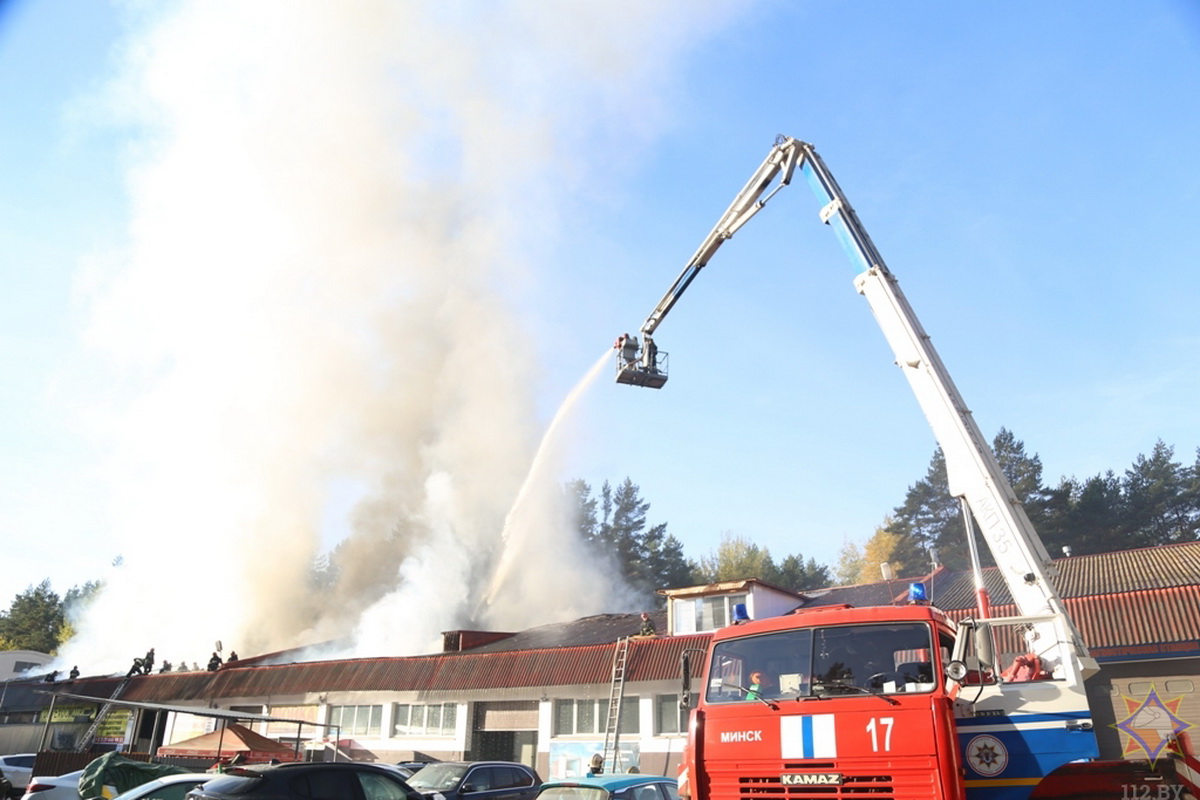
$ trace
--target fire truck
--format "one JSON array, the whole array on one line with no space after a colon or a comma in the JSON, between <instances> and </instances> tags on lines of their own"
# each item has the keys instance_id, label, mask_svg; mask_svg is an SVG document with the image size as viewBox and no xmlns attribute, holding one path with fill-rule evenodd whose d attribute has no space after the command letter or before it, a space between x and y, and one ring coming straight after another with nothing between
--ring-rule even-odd
<instances>
[{"instance_id":1,"label":"fire truck","mask_svg":"<svg viewBox=\"0 0 1200 800\"><path fill-rule=\"evenodd\" d=\"M1100 761L1084 681L1099 670L1053 584L1054 565L924 329L833 176L811 144L782 135L642 325L639 337L626 334L617 339L617 382L659 389L667 382L666 357L653 340L657 327L714 254L799 172L820 199L820 221L832 227L857 269L854 287L866 299L943 452L951 494L961 502L979 605L970 617L956 622L927 601L922 583L912 584L908 602L876 607L822 606L772 618L740 621L715 632L701 664L683 659L684 704L690 708L689 734L680 772L680 793L689 800L805 800L823 798L1016 800L1020 798L1172 798L1186 796L1169 758L1158 762ZM1017 609L1017 616L993 617L980 566L977 539L985 541Z\"/></svg>"}]
</instances>

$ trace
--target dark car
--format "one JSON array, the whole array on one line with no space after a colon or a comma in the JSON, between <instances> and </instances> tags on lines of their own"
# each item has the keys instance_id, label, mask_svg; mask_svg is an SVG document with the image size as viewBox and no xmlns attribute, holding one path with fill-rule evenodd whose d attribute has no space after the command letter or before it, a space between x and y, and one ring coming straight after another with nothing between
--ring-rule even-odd
<instances>
[{"instance_id":1,"label":"dark car","mask_svg":"<svg viewBox=\"0 0 1200 800\"><path fill-rule=\"evenodd\" d=\"M636 774L610 774L547 782L541 788L538 800L679 800L677 779L663 776Z\"/></svg>"},{"instance_id":2,"label":"dark car","mask_svg":"<svg viewBox=\"0 0 1200 800\"><path fill-rule=\"evenodd\" d=\"M187 800L425 800L422 796L407 785L396 769L388 765L360 762L310 762L306 763L288 763L258 768L237 768L214 778L186 795Z\"/></svg>"},{"instance_id":3,"label":"dark car","mask_svg":"<svg viewBox=\"0 0 1200 800\"><path fill-rule=\"evenodd\" d=\"M526 765L516 762L490 761L471 762L440 762L427 765L412 775L407 781L410 786L430 800L532 800L537 794L542 782L536 771Z\"/></svg>"}]
</instances>

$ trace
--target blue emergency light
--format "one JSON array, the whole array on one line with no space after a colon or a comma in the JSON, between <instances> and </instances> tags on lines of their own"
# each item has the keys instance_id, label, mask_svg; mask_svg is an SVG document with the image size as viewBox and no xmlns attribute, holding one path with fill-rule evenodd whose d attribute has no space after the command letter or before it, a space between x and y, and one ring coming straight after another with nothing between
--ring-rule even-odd
<instances>
[{"instance_id":1,"label":"blue emergency light","mask_svg":"<svg viewBox=\"0 0 1200 800\"><path fill-rule=\"evenodd\" d=\"M928 595L926 587L923 582L912 582L909 587L909 604L924 604L928 603Z\"/></svg>"},{"instance_id":2,"label":"blue emergency light","mask_svg":"<svg viewBox=\"0 0 1200 800\"><path fill-rule=\"evenodd\" d=\"M733 606L733 623L738 624L750 621L750 617L747 611L746 605L743 603L738 603Z\"/></svg>"}]
</instances>

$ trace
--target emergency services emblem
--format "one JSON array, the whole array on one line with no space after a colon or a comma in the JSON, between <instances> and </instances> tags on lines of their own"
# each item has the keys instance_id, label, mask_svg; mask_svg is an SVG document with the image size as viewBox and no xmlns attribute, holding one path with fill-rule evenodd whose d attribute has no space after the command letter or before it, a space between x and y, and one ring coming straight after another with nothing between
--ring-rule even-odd
<instances>
[{"instance_id":1,"label":"emergency services emblem","mask_svg":"<svg viewBox=\"0 0 1200 800\"><path fill-rule=\"evenodd\" d=\"M967 762L974 771L983 776L988 777L997 775L1004 771L1009 761L1009 754L1003 743L998 738L984 733L970 740L966 747L966 754Z\"/></svg>"},{"instance_id":2,"label":"emergency services emblem","mask_svg":"<svg viewBox=\"0 0 1200 800\"><path fill-rule=\"evenodd\" d=\"M1128 715L1125 719L1117 723L1110 723L1110 727L1116 727L1128 736L1123 755L1127 757L1143 750L1152 764L1160 757L1172 739L1193 726L1177 716L1184 697L1180 696L1171 700L1163 700L1153 684L1146 698L1142 701L1123 696Z\"/></svg>"}]
</instances>

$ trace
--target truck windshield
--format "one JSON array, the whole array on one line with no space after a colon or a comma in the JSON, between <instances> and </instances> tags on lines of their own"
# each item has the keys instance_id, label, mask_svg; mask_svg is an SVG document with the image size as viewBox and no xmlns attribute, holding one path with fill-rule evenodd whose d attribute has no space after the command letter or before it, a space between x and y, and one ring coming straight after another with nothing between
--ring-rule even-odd
<instances>
[{"instance_id":1,"label":"truck windshield","mask_svg":"<svg viewBox=\"0 0 1200 800\"><path fill-rule=\"evenodd\" d=\"M859 693L885 694L933 691L936 687L936 664L931 627L924 623L886 623L798 629L722 641L714 646L705 697L709 704L759 701Z\"/></svg>"}]
</instances>

